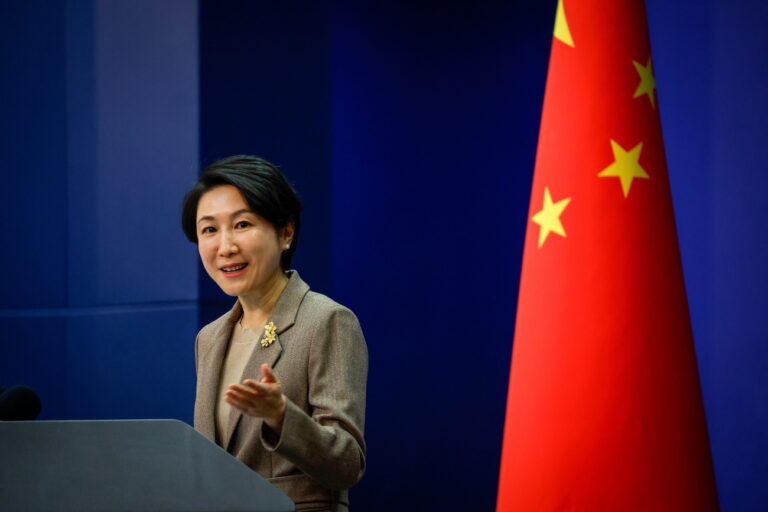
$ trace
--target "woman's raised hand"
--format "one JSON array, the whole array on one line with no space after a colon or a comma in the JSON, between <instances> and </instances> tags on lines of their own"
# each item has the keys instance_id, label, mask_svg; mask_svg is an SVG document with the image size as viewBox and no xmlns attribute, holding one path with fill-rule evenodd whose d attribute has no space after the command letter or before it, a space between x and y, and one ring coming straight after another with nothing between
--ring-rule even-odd
<instances>
[{"instance_id":1,"label":"woman's raised hand","mask_svg":"<svg viewBox=\"0 0 768 512\"><path fill-rule=\"evenodd\" d=\"M286 399L281 390L281 384L266 363L261 365L263 377L259 382L248 378L241 384L230 384L224 395L224 400L229 404L249 416L264 418L265 423L278 434L281 434L286 407Z\"/></svg>"}]
</instances>

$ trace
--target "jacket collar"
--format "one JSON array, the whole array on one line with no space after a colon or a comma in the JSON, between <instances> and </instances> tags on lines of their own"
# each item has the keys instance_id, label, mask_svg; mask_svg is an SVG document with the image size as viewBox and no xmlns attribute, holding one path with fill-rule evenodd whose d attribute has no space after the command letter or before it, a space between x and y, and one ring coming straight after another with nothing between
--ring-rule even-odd
<instances>
[{"instance_id":1,"label":"jacket collar","mask_svg":"<svg viewBox=\"0 0 768 512\"><path fill-rule=\"evenodd\" d=\"M300 305L310 288L300 277L296 270L291 270L287 272L289 280L277 301L267 322L273 322L277 328L277 334L280 334L294 325ZM226 336L225 343L229 341L234 324L238 322L243 313L242 307L239 300L234 304L227 317L226 322L217 334L218 337L222 334Z\"/></svg>"}]
</instances>

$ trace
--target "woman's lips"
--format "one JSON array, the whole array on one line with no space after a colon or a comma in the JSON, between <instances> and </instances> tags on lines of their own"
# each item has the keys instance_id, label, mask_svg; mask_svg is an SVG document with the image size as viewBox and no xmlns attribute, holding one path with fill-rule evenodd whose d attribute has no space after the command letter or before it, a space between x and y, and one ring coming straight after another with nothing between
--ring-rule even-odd
<instances>
[{"instance_id":1,"label":"woman's lips","mask_svg":"<svg viewBox=\"0 0 768 512\"><path fill-rule=\"evenodd\" d=\"M246 263L242 263L238 264L233 264L222 267L220 269L225 277L232 278L239 276L243 273L248 264Z\"/></svg>"}]
</instances>

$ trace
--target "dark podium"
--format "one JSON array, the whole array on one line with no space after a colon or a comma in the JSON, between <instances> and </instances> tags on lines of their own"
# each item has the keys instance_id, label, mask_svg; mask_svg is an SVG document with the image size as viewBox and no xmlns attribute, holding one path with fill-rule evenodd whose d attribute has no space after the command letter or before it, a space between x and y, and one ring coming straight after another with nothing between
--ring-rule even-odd
<instances>
[{"instance_id":1,"label":"dark podium","mask_svg":"<svg viewBox=\"0 0 768 512\"><path fill-rule=\"evenodd\" d=\"M13 512L62 511L143 512L291 512L295 510L293 502L283 493L249 468L184 423L174 420L130 420L126 421L56 421L0 422L0 510Z\"/></svg>"}]
</instances>

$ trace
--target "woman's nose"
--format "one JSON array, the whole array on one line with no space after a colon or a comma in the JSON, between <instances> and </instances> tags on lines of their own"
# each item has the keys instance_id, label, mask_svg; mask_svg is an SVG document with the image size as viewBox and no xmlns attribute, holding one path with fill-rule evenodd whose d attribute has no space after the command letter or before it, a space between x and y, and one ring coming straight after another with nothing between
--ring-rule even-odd
<instances>
[{"instance_id":1,"label":"woman's nose","mask_svg":"<svg viewBox=\"0 0 768 512\"><path fill-rule=\"evenodd\" d=\"M219 247L219 251L222 256L227 256L237 252L238 248L233 236L232 233L226 232L222 232L221 241Z\"/></svg>"}]
</instances>

